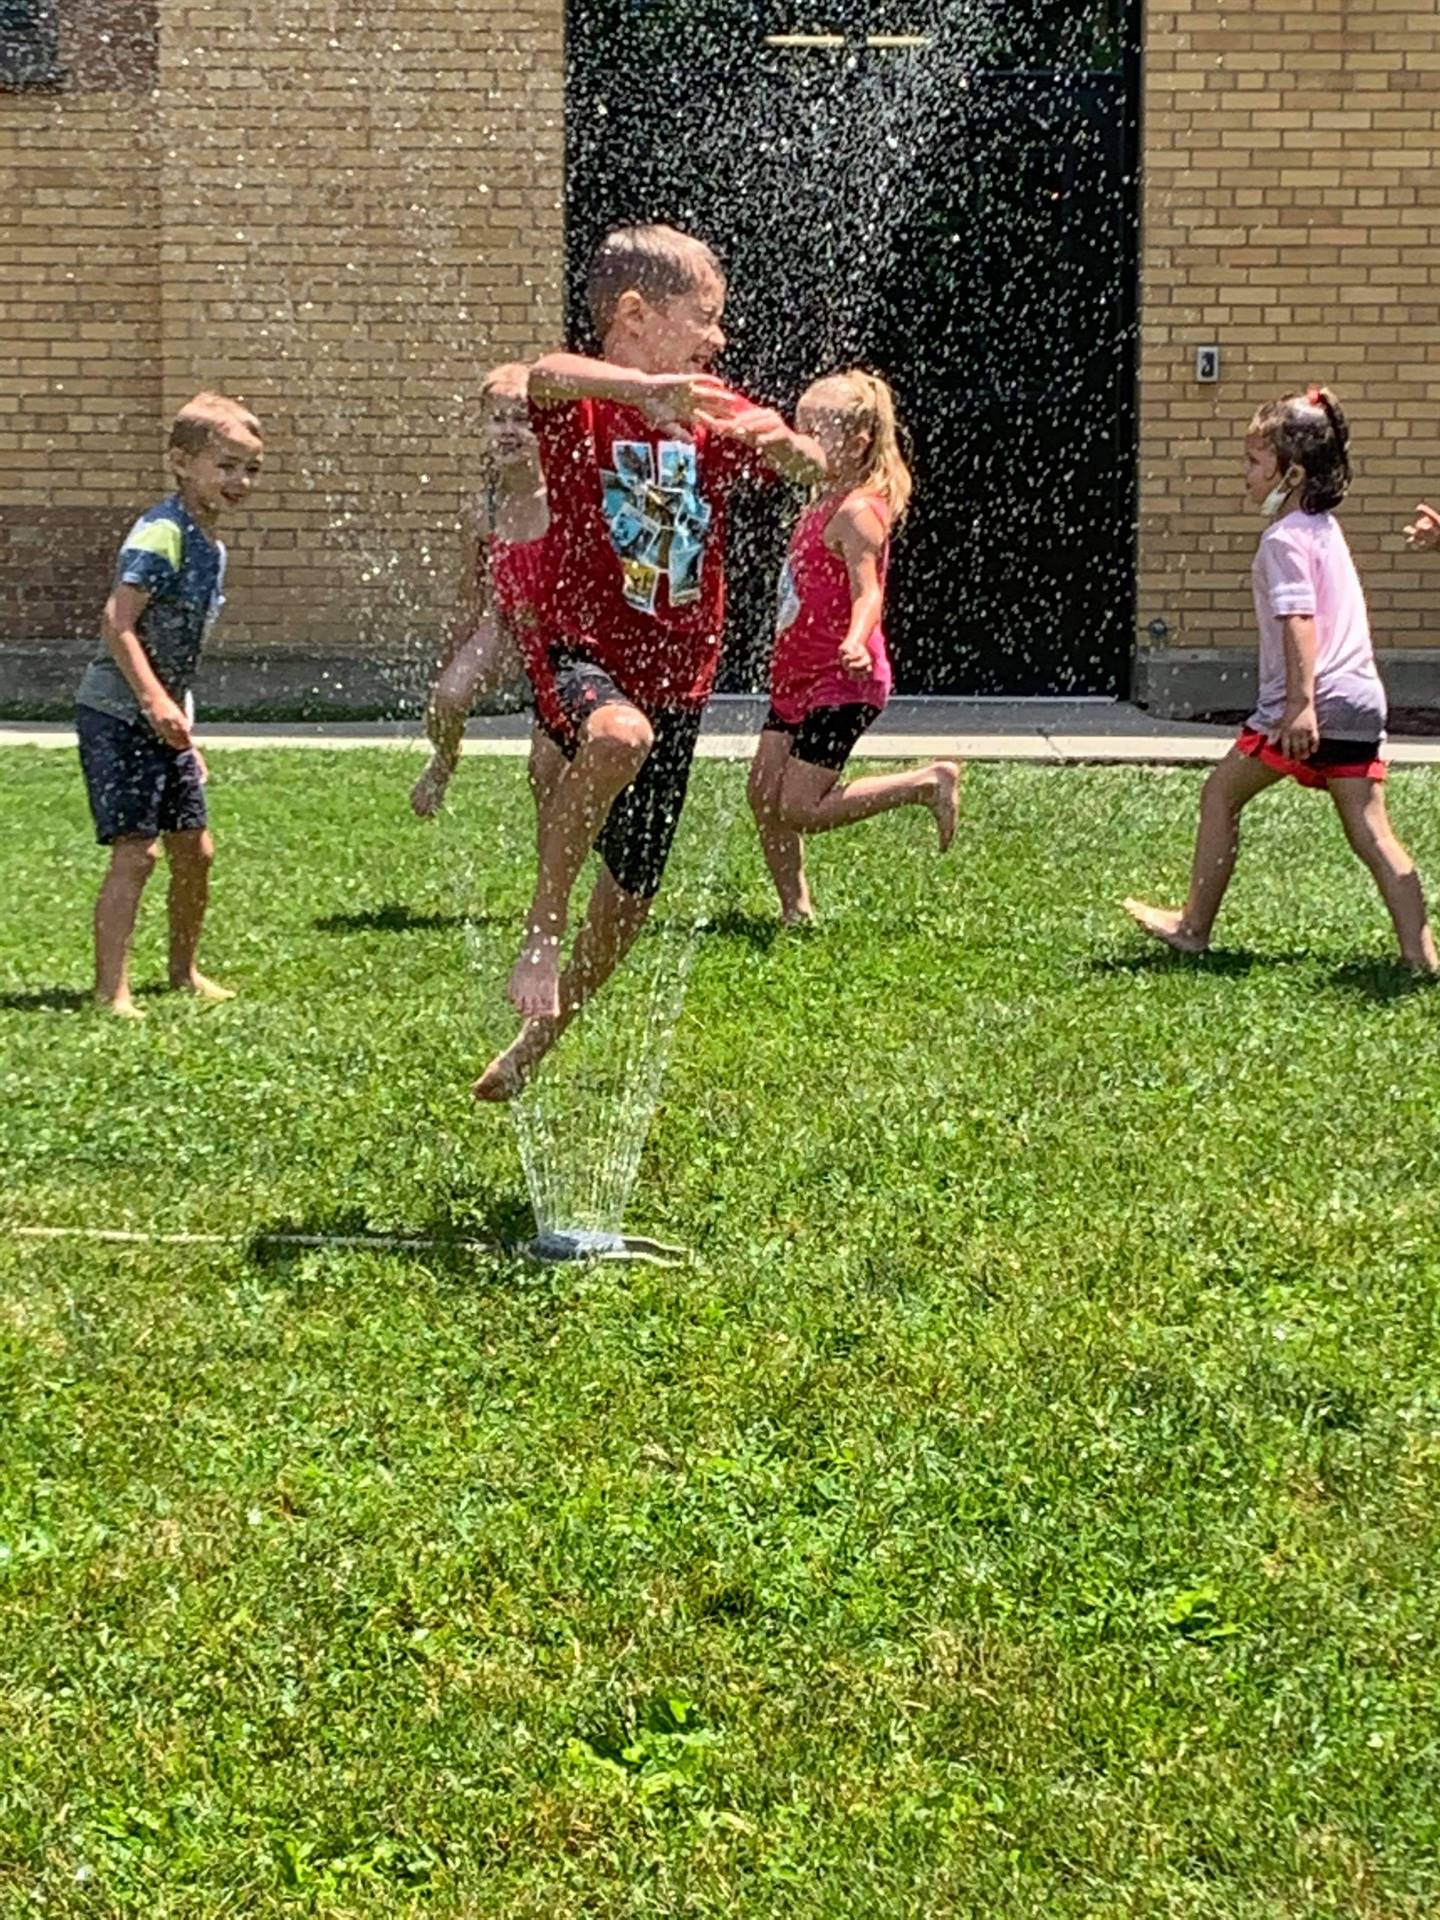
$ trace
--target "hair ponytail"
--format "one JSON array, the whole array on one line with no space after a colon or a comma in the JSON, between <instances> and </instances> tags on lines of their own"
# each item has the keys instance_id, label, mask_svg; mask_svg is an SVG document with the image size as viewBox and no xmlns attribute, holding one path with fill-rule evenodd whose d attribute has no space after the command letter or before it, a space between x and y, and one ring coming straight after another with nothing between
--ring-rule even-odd
<instances>
[{"instance_id":1,"label":"hair ponytail","mask_svg":"<svg viewBox=\"0 0 1440 1920\"><path fill-rule=\"evenodd\" d=\"M834 407L867 442L859 474L852 486L879 494L889 506L892 526L898 525L908 508L914 487L891 389L883 379L861 368L852 368L817 381L806 393L827 407Z\"/></svg>"}]
</instances>

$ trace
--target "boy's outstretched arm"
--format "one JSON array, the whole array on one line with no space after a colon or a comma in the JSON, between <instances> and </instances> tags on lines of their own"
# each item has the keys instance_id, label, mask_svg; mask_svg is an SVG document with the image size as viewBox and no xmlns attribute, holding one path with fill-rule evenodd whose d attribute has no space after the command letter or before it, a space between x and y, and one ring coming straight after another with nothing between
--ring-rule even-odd
<instances>
[{"instance_id":1,"label":"boy's outstretched arm","mask_svg":"<svg viewBox=\"0 0 1440 1920\"><path fill-rule=\"evenodd\" d=\"M741 412L748 404L715 375L702 374L650 373L618 363L576 354L560 353L543 357L531 369L528 392L531 402L542 409L589 399L609 400L643 409L661 407L683 422L692 421L705 409L726 417Z\"/></svg>"},{"instance_id":2,"label":"boy's outstretched arm","mask_svg":"<svg viewBox=\"0 0 1440 1920\"><path fill-rule=\"evenodd\" d=\"M817 486L823 482L827 472L825 456L815 440L792 429L776 409L748 405L742 411L725 416L702 412L698 416L713 432L739 441L754 450L771 470L784 478L804 486Z\"/></svg>"}]
</instances>

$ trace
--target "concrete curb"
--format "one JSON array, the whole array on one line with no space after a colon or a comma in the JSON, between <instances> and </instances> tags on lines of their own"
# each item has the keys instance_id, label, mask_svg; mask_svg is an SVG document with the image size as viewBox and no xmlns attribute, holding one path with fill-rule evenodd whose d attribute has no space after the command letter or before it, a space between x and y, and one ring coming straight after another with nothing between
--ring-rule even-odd
<instances>
[{"instance_id":1,"label":"concrete curb","mask_svg":"<svg viewBox=\"0 0 1440 1920\"><path fill-rule=\"evenodd\" d=\"M1170 721L1132 706L1107 702L977 702L897 698L856 749L856 759L879 760L955 757L977 762L1025 762L1054 765L1207 765L1222 758L1237 728ZM239 722L200 724L203 744L216 750L384 748L418 754L426 745L417 723L405 721L258 724ZM708 710L699 748L700 758L746 760L753 753L766 704L745 696L721 696ZM478 757L520 757L529 750L529 715L519 713L476 718L467 731L464 753ZM74 729L68 722L0 724L0 747L74 748ZM1391 742L1386 755L1396 766L1440 764L1440 738Z\"/></svg>"}]
</instances>

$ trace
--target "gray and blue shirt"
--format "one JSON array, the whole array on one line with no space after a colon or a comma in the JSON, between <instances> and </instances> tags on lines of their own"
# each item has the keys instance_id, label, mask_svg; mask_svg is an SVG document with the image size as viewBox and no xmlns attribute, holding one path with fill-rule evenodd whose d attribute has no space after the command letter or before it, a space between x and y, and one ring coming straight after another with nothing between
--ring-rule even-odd
<instances>
[{"instance_id":1,"label":"gray and blue shirt","mask_svg":"<svg viewBox=\"0 0 1440 1920\"><path fill-rule=\"evenodd\" d=\"M223 544L208 537L186 511L177 492L139 516L121 547L114 582L144 589L150 597L135 627L157 679L188 714L192 709L191 690L203 642L223 604L226 554ZM77 703L131 722L140 717L140 706L107 646L88 665L77 692Z\"/></svg>"}]
</instances>

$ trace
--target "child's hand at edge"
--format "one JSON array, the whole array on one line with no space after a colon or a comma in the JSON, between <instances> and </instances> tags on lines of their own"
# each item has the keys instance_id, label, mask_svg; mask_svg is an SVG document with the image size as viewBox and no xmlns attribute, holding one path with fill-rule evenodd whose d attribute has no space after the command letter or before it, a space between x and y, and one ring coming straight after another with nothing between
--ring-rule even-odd
<instances>
[{"instance_id":1,"label":"child's hand at edge","mask_svg":"<svg viewBox=\"0 0 1440 1920\"><path fill-rule=\"evenodd\" d=\"M704 423L717 430L736 417L754 409L749 401L716 376L707 374L656 376L652 382L652 395L645 410L660 420L673 419L683 424Z\"/></svg>"},{"instance_id":2,"label":"child's hand at edge","mask_svg":"<svg viewBox=\"0 0 1440 1920\"><path fill-rule=\"evenodd\" d=\"M1416 509L1416 521L1404 529L1407 548L1413 551L1440 551L1440 510L1420 502Z\"/></svg>"},{"instance_id":3,"label":"child's hand at edge","mask_svg":"<svg viewBox=\"0 0 1440 1920\"><path fill-rule=\"evenodd\" d=\"M194 744L184 711L172 697L162 691L158 696L141 702L144 716L154 731L165 744L181 751L191 751Z\"/></svg>"},{"instance_id":4,"label":"child's hand at edge","mask_svg":"<svg viewBox=\"0 0 1440 1920\"><path fill-rule=\"evenodd\" d=\"M1308 760L1318 747L1320 738L1317 713L1313 701L1297 706L1288 708L1272 741L1287 758L1302 762Z\"/></svg>"},{"instance_id":5,"label":"child's hand at edge","mask_svg":"<svg viewBox=\"0 0 1440 1920\"><path fill-rule=\"evenodd\" d=\"M778 411L743 401L740 410L724 416L703 413L696 416L697 420L718 435L738 441L760 455L774 472L801 485L819 485L825 477L824 455L817 443L795 432Z\"/></svg>"},{"instance_id":6,"label":"child's hand at edge","mask_svg":"<svg viewBox=\"0 0 1440 1920\"><path fill-rule=\"evenodd\" d=\"M792 432L782 415L774 408L755 405L736 395L741 407L726 414L699 413L695 418L714 432L738 440L757 451L792 439Z\"/></svg>"},{"instance_id":7,"label":"child's hand at edge","mask_svg":"<svg viewBox=\"0 0 1440 1920\"><path fill-rule=\"evenodd\" d=\"M864 640L847 637L840 645L838 652L840 661L847 672L857 679L867 678L874 671L874 662L868 646Z\"/></svg>"}]
</instances>

